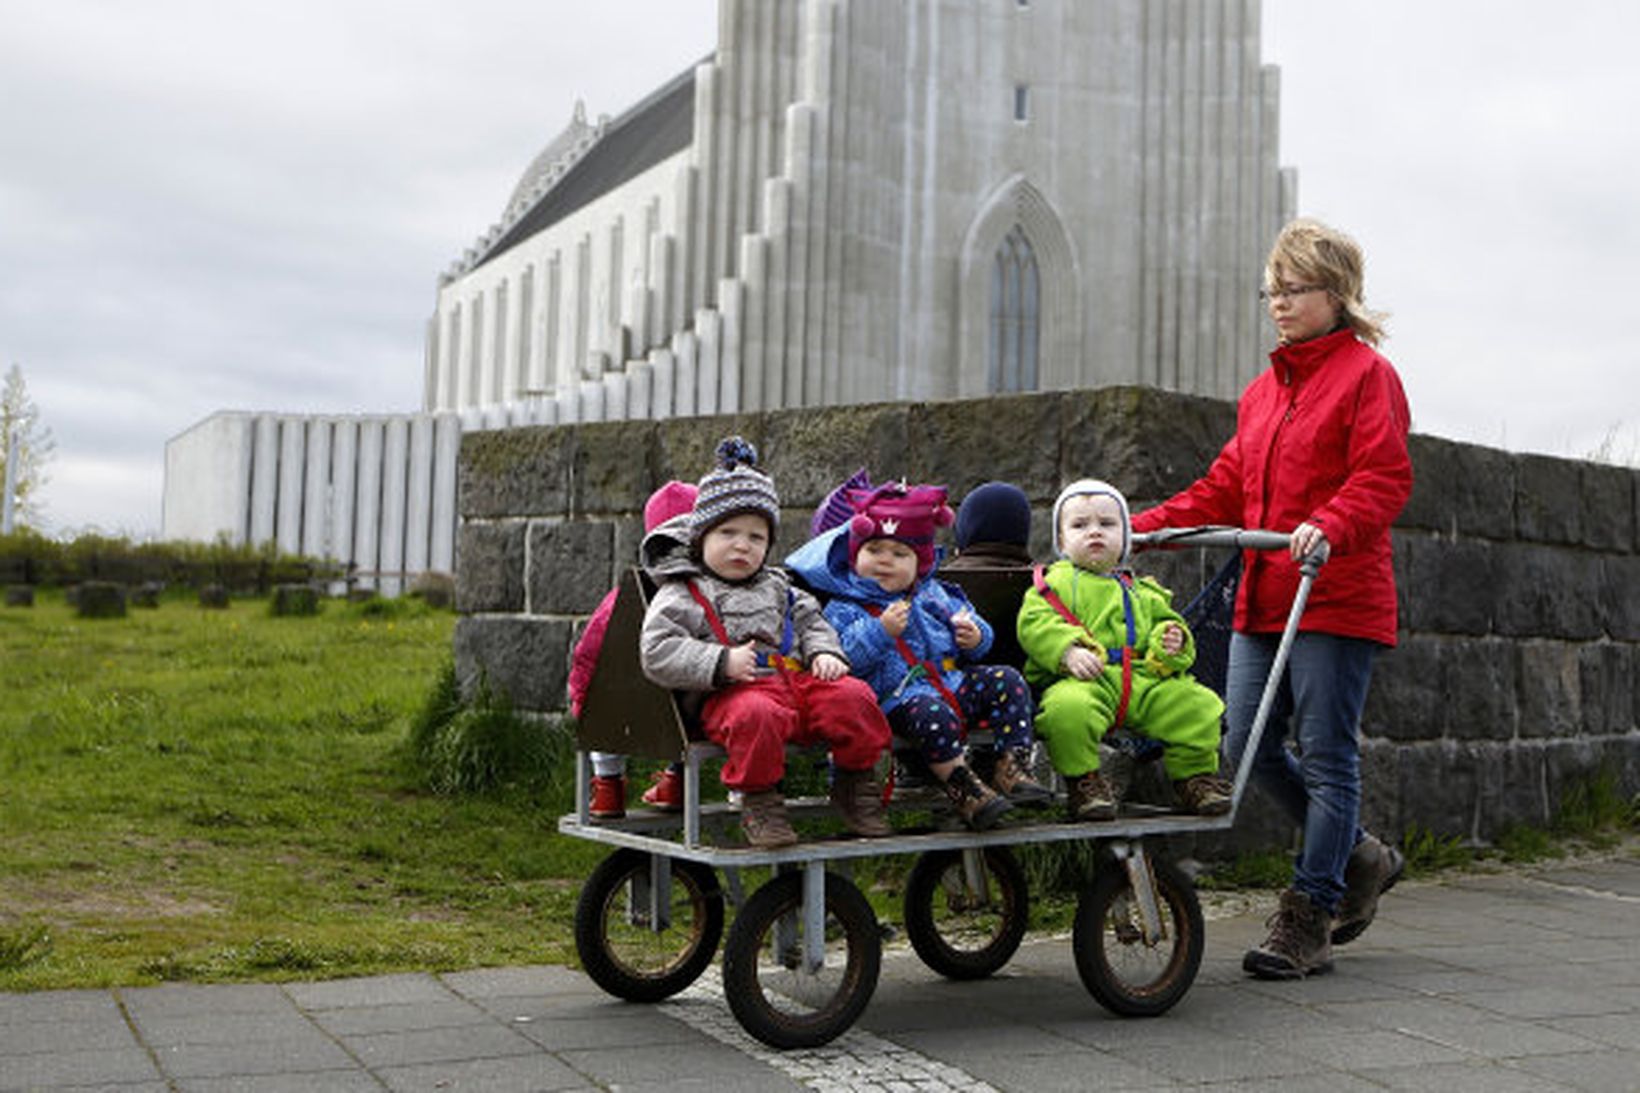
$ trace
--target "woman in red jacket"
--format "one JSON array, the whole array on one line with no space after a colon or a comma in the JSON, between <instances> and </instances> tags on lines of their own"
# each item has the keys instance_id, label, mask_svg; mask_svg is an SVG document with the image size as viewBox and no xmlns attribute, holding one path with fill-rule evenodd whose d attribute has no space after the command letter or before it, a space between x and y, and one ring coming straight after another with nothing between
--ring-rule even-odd
<instances>
[{"instance_id":1,"label":"woman in red jacket","mask_svg":"<svg viewBox=\"0 0 1640 1093\"><path fill-rule=\"evenodd\" d=\"M1240 396L1237 431L1197 483L1132 520L1135 532L1208 523L1292 532L1291 554L1248 552L1237 601L1227 680L1226 747L1232 766L1240 761L1299 578L1298 559L1322 548L1329 550L1292 648L1286 678L1254 758L1253 777L1304 830L1291 888L1282 895L1268 940L1245 956L1244 969L1261 978L1298 978L1332 969L1331 945L1352 940L1371 923L1380 894L1400 877L1401 854L1360 830L1360 722L1375 652L1395 644L1398 620L1389 528L1411 494L1412 470L1407 448L1409 409L1397 372L1374 348L1382 336L1381 319L1362 304L1363 263L1359 247L1349 237L1315 221L1297 220L1282 230L1267 261L1264 297L1280 338L1270 365ZM1298 745L1297 756L1285 746L1290 734Z\"/></svg>"}]
</instances>

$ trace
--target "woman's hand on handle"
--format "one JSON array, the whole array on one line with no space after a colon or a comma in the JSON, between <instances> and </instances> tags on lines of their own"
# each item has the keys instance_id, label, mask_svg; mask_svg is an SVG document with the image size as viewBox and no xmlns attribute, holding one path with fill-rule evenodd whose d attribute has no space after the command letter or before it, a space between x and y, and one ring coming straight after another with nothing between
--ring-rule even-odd
<instances>
[{"instance_id":1,"label":"woman's hand on handle","mask_svg":"<svg viewBox=\"0 0 1640 1093\"><path fill-rule=\"evenodd\" d=\"M1299 561L1319 551L1324 557L1329 548L1328 540L1324 532L1317 526L1308 522L1303 522L1290 535L1290 555L1294 561Z\"/></svg>"}]
</instances>

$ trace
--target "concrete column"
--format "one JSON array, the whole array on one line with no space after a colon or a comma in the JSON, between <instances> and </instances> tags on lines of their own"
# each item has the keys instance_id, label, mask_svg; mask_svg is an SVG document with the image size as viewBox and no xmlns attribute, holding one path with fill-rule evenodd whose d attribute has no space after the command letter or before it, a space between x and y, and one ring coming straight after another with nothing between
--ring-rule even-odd
<instances>
[{"instance_id":1,"label":"concrete column","mask_svg":"<svg viewBox=\"0 0 1640 1093\"><path fill-rule=\"evenodd\" d=\"M631 413L629 371L609 371L602 378L602 420L609 421L625 420L636 415Z\"/></svg>"},{"instance_id":2,"label":"concrete column","mask_svg":"<svg viewBox=\"0 0 1640 1093\"><path fill-rule=\"evenodd\" d=\"M691 417L696 415L699 393L699 385L696 361L696 340L693 334L681 333L672 339L672 348L669 354L674 363L674 414L679 417ZM665 349L652 351L652 361L655 353L666 353Z\"/></svg>"},{"instance_id":3,"label":"concrete column","mask_svg":"<svg viewBox=\"0 0 1640 1093\"><path fill-rule=\"evenodd\" d=\"M579 422L599 422L605 420L605 409L604 405L605 387L600 380L586 380L580 384Z\"/></svg>"},{"instance_id":4,"label":"concrete column","mask_svg":"<svg viewBox=\"0 0 1640 1093\"><path fill-rule=\"evenodd\" d=\"M716 129L714 121L716 109L718 68L716 62L705 62L695 68L694 152L693 169L679 188L688 190L691 199L686 207L680 200L680 217L687 213L689 220L689 245L684 252L689 267L687 296L691 307L697 309L712 306L715 286L712 257L716 236L714 221L715 203Z\"/></svg>"},{"instance_id":5,"label":"concrete column","mask_svg":"<svg viewBox=\"0 0 1640 1093\"><path fill-rule=\"evenodd\" d=\"M331 485L329 500L330 555L345 564L355 562L354 537L356 508L358 420L350 417L336 420L332 426Z\"/></svg>"},{"instance_id":6,"label":"concrete column","mask_svg":"<svg viewBox=\"0 0 1640 1093\"><path fill-rule=\"evenodd\" d=\"M249 532L249 545L257 546L276 539L276 512L279 465L279 420L271 414L260 414L254 420Z\"/></svg>"},{"instance_id":7,"label":"concrete column","mask_svg":"<svg viewBox=\"0 0 1640 1093\"><path fill-rule=\"evenodd\" d=\"M409 444L407 418L395 415L385 422L382 461L382 493L379 540L379 568L385 573L380 587L384 595L398 596L404 586L400 574L404 568Z\"/></svg>"},{"instance_id":8,"label":"concrete column","mask_svg":"<svg viewBox=\"0 0 1640 1093\"><path fill-rule=\"evenodd\" d=\"M765 274L758 287L762 290L764 317L761 347L762 372L764 379L764 406L771 409L795 405L801 389L801 377L793 389L791 370L786 363L788 288L790 284L790 229L792 186L786 178L771 178L765 183L763 198L765 227L762 234L765 241Z\"/></svg>"},{"instance_id":9,"label":"concrete column","mask_svg":"<svg viewBox=\"0 0 1640 1093\"><path fill-rule=\"evenodd\" d=\"M807 310L811 244L816 241L813 219L813 142L815 138L815 111L807 105L795 104L786 111L786 173L792 181L789 192L787 237L789 250L786 266L786 310L783 355L786 371L786 406L816 405L819 400L820 376L810 374L813 365L807 354L808 319Z\"/></svg>"},{"instance_id":10,"label":"concrete column","mask_svg":"<svg viewBox=\"0 0 1640 1093\"><path fill-rule=\"evenodd\" d=\"M409 419L409 451L408 455L403 569L410 574L419 574L429 569L434 463L434 418L429 415L415 415Z\"/></svg>"},{"instance_id":11,"label":"concrete column","mask_svg":"<svg viewBox=\"0 0 1640 1093\"><path fill-rule=\"evenodd\" d=\"M750 406L742 400L742 322L744 307L744 297L741 281L726 277L718 286L719 313L721 317L719 347L718 413L734 413Z\"/></svg>"},{"instance_id":12,"label":"concrete column","mask_svg":"<svg viewBox=\"0 0 1640 1093\"><path fill-rule=\"evenodd\" d=\"M670 350L658 348L650 352L647 366L652 374L653 394L649 417L659 420L676 416L677 380L674 361Z\"/></svg>"},{"instance_id":13,"label":"concrete column","mask_svg":"<svg viewBox=\"0 0 1640 1093\"><path fill-rule=\"evenodd\" d=\"M429 569L453 574L457 522L457 465L461 436L459 417L445 412L434 417L433 472L429 537Z\"/></svg>"},{"instance_id":14,"label":"concrete column","mask_svg":"<svg viewBox=\"0 0 1640 1093\"><path fill-rule=\"evenodd\" d=\"M697 412L703 416L719 413L722 399L720 387L722 368L720 356L721 320L717 311L702 309L695 313L694 329L698 342L696 355L697 365Z\"/></svg>"},{"instance_id":15,"label":"concrete column","mask_svg":"<svg viewBox=\"0 0 1640 1093\"><path fill-rule=\"evenodd\" d=\"M381 418L362 419L358 426L357 477L353 547L353 562L364 575L359 582L365 588L379 588L379 583L375 574L379 567L379 538L382 503L382 462L384 427Z\"/></svg>"},{"instance_id":16,"label":"concrete column","mask_svg":"<svg viewBox=\"0 0 1640 1093\"><path fill-rule=\"evenodd\" d=\"M425 324L423 409L429 411L435 409L440 401L441 387L441 364L439 339L440 325L439 317L436 310Z\"/></svg>"},{"instance_id":17,"label":"concrete column","mask_svg":"<svg viewBox=\"0 0 1640 1093\"><path fill-rule=\"evenodd\" d=\"M646 305L646 334L641 346L644 351L664 344L677 327L673 320L674 307L672 298L673 286L672 268L674 264L673 239L668 235L657 233L650 239L649 272Z\"/></svg>"},{"instance_id":18,"label":"concrete column","mask_svg":"<svg viewBox=\"0 0 1640 1093\"><path fill-rule=\"evenodd\" d=\"M279 419L279 474L276 501L276 520L275 537L280 550L289 554L299 553L302 544L301 521L304 504L303 494L305 473L306 428L304 418L287 416Z\"/></svg>"},{"instance_id":19,"label":"concrete column","mask_svg":"<svg viewBox=\"0 0 1640 1093\"><path fill-rule=\"evenodd\" d=\"M674 188L674 202L669 282L668 311L665 317L666 329L674 332L682 328L685 319L697 305L691 281L692 264L696 246L694 206L697 194L697 174L694 168L686 164L679 167Z\"/></svg>"},{"instance_id":20,"label":"concrete column","mask_svg":"<svg viewBox=\"0 0 1640 1093\"><path fill-rule=\"evenodd\" d=\"M330 452L333 423L329 418L313 418L307 425L307 444L305 458L305 487L303 491L302 534L300 553L312 557L339 558L333 536L334 530L330 524L331 490Z\"/></svg>"},{"instance_id":21,"label":"concrete column","mask_svg":"<svg viewBox=\"0 0 1640 1093\"><path fill-rule=\"evenodd\" d=\"M740 276L734 279L742 293L742 309L739 322L740 396L742 408L752 411L778 407L778 388L771 392L768 388L768 373L764 365L766 350L764 335L766 319L766 244L762 236L748 235L741 240Z\"/></svg>"}]
</instances>

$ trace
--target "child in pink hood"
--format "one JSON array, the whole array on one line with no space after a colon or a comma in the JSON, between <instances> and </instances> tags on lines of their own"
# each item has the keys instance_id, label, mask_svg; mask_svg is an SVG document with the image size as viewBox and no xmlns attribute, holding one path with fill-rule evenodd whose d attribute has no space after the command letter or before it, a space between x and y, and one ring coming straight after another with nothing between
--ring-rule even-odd
<instances>
[{"instance_id":1,"label":"child in pink hood","mask_svg":"<svg viewBox=\"0 0 1640 1093\"><path fill-rule=\"evenodd\" d=\"M592 613L573 651L568 687L572 714L579 717L604 641L618 589L612 587ZM618 819L626 814L626 758L623 754L594 751L590 814L595 819ZM644 530L649 533L669 519L692 511L698 491L697 485L671 479L651 494L644 505ZM676 811L682 808L681 766L675 763L655 775L655 781L643 795L643 803L663 811Z\"/></svg>"}]
</instances>

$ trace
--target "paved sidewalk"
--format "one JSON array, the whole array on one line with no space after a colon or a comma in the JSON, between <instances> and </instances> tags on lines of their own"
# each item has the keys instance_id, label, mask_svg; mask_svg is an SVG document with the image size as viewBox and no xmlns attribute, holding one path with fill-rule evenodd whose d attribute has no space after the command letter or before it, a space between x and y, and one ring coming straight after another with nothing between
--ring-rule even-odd
<instances>
[{"instance_id":1,"label":"paved sidewalk","mask_svg":"<svg viewBox=\"0 0 1640 1093\"><path fill-rule=\"evenodd\" d=\"M1021 1090L1271 1089L1300 1090L1438 1089L1442 1091L1640 1090L1640 862L1631 858L1502 875L1453 875L1435 883L1404 882L1385 901L1374 929L1340 952L1336 973L1299 983L1259 983L1239 972L1241 952L1264 937L1262 906L1209 921L1206 957L1193 989L1167 1017L1146 1021L1111 1018L1081 989L1066 939L1032 940L1003 974L977 984L943 982L900 946L886 955L880 987L858 1026L824 1050L775 1054L745 1036L728 1014L712 974L676 1000L648 1008L610 1000L575 971L542 967L291 984L74 991L0 996L0 1089L163 1091L428 1090Z\"/></svg>"}]
</instances>

